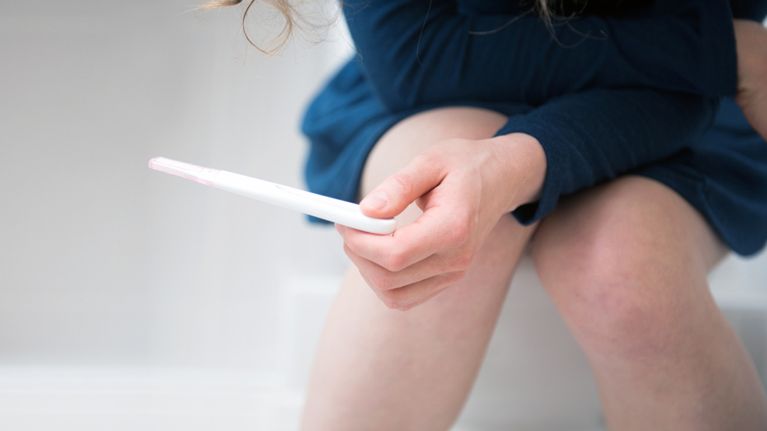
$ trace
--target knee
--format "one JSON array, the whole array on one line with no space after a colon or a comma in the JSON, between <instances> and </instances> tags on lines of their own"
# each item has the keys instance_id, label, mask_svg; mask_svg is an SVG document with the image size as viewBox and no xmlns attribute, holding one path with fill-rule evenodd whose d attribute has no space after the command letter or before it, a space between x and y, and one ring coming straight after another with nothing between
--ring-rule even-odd
<instances>
[{"instance_id":1,"label":"knee","mask_svg":"<svg viewBox=\"0 0 767 431\"><path fill-rule=\"evenodd\" d=\"M497 112L485 109L464 107L446 107L421 112L406 118L395 125L382 136L381 142L392 141L417 141L426 142L423 146L438 141L457 138L470 139L484 139L492 137L497 130L505 123L506 117Z\"/></svg>"},{"instance_id":2,"label":"knee","mask_svg":"<svg viewBox=\"0 0 767 431\"><path fill-rule=\"evenodd\" d=\"M641 225L632 226L613 218L601 218L598 212L590 219L580 219L578 214L563 214L564 218L554 217L541 225L533 241L531 252L539 277L568 324L582 343L599 345L612 353L639 356L653 355L664 349L681 329L682 315L691 311L688 305L694 292L690 276L698 273L692 262L685 262L685 258L673 258L663 250L665 238L654 238L658 233L647 232Z\"/></svg>"},{"instance_id":3,"label":"knee","mask_svg":"<svg viewBox=\"0 0 767 431\"><path fill-rule=\"evenodd\" d=\"M564 319L582 342L607 346L614 351L634 356L652 353L662 349L675 327L674 304L666 302L667 296L656 296L657 287L652 284L653 272L663 270L646 266L646 257L639 251L618 243L606 236L601 236L590 242L575 244L564 243L551 247L536 243L532 251L535 266L543 285L562 314Z\"/></svg>"},{"instance_id":4,"label":"knee","mask_svg":"<svg viewBox=\"0 0 767 431\"><path fill-rule=\"evenodd\" d=\"M378 141L369 155L363 171L361 189L363 196L391 173L404 166L416 156L431 146L446 140L458 138L469 139L488 139L506 122L506 117L496 112L484 109L460 107L450 107L421 112L403 120L387 131Z\"/></svg>"}]
</instances>

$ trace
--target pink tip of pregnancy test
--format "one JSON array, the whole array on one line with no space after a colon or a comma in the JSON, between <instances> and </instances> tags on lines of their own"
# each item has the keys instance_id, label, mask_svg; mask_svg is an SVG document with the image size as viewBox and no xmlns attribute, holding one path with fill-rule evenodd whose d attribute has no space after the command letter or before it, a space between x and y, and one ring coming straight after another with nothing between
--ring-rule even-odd
<instances>
[{"instance_id":1,"label":"pink tip of pregnancy test","mask_svg":"<svg viewBox=\"0 0 767 431\"><path fill-rule=\"evenodd\" d=\"M210 182L203 178L202 175L206 173L211 173L211 169L198 166L161 157L157 157L149 160L148 165L149 168L157 171L176 176L205 185L210 185Z\"/></svg>"}]
</instances>

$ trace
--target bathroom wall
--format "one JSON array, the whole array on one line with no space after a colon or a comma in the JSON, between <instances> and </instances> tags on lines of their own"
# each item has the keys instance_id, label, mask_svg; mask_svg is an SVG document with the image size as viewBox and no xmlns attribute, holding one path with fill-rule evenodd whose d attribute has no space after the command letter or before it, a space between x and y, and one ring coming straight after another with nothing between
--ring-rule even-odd
<instances>
[{"instance_id":1,"label":"bathroom wall","mask_svg":"<svg viewBox=\"0 0 767 431\"><path fill-rule=\"evenodd\" d=\"M321 29L314 30L271 58L246 45L239 28L239 10L189 12L195 1L133 2L78 0L69 2L0 2L0 194L3 198L0 231L0 363L110 363L240 367L270 370L279 363L273 353L280 340L273 329L285 277L294 274L331 273L340 269L331 231L308 228L302 216L148 171L146 159L158 155L229 169L300 187L300 171L306 145L296 129L303 105L338 62L332 53L344 43ZM256 35L275 28L275 20L255 18L251 24Z\"/></svg>"}]
</instances>

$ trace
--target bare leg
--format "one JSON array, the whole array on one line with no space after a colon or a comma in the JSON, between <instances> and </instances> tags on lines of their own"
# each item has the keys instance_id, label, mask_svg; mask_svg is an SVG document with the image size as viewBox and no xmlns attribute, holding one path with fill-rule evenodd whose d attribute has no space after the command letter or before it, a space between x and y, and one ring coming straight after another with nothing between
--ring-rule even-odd
<instances>
[{"instance_id":1,"label":"bare leg","mask_svg":"<svg viewBox=\"0 0 767 431\"><path fill-rule=\"evenodd\" d=\"M534 229L522 227L508 216L496 226L464 278L427 302L406 312L386 308L353 268L349 270L328 318L315 360L302 425L303 430L446 430L455 421L475 378L497 319L514 267ZM426 147L450 138L489 138L505 121L504 117L489 111L463 108L432 111L409 118L398 125L382 138L368 160L363 181L364 194ZM412 220L420 211L412 206L404 217Z\"/></svg>"},{"instance_id":2,"label":"bare leg","mask_svg":"<svg viewBox=\"0 0 767 431\"><path fill-rule=\"evenodd\" d=\"M701 216L680 197L661 184L646 178L626 177L570 198L542 223L533 242L533 257L544 285L587 355L596 374L609 427L615 430L754 431L767 429L767 404L755 370L744 349L720 313L709 292L706 277L708 271L724 255L724 248Z\"/></svg>"}]
</instances>

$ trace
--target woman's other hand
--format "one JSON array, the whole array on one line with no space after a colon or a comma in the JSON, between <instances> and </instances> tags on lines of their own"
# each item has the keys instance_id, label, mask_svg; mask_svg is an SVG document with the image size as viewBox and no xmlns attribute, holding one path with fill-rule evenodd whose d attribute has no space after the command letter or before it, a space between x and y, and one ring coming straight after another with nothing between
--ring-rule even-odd
<instances>
[{"instance_id":1,"label":"woman's other hand","mask_svg":"<svg viewBox=\"0 0 767 431\"><path fill-rule=\"evenodd\" d=\"M395 217L414 202L423 212L415 221L398 229L392 235L376 235L337 225L337 229L344 239L344 250L368 284L389 308L406 310L429 299L463 276L469 267L476 252L501 217L518 206L535 199L543 181L546 163L542 148L535 138L524 134L511 134L484 140L451 140L433 146L415 158L408 166L389 177L365 197L360 205L364 213L373 217L386 218Z\"/></svg>"},{"instance_id":2,"label":"woman's other hand","mask_svg":"<svg viewBox=\"0 0 767 431\"><path fill-rule=\"evenodd\" d=\"M745 20L734 20L737 45L738 64L739 74L739 88L736 100L751 125L763 138L767 140L767 29L761 23Z\"/></svg>"}]
</instances>

